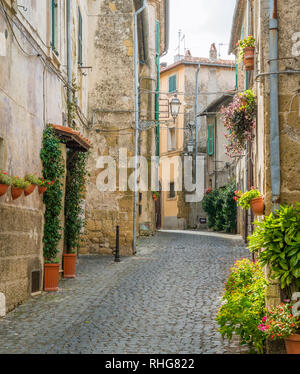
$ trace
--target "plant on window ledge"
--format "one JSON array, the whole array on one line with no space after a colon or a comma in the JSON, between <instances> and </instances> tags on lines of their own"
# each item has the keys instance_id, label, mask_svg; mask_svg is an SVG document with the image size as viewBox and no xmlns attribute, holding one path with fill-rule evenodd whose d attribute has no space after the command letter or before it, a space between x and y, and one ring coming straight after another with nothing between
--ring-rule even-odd
<instances>
[{"instance_id":1,"label":"plant on window ledge","mask_svg":"<svg viewBox=\"0 0 300 374\"><path fill-rule=\"evenodd\" d=\"M245 53L245 49L246 49L250 48L254 50L255 46L255 38L251 35L250 35L245 39L239 40L236 44L239 48L239 56L238 61L239 63L243 61Z\"/></svg>"},{"instance_id":2,"label":"plant on window ledge","mask_svg":"<svg viewBox=\"0 0 300 374\"><path fill-rule=\"evenodd\" d=\"M236 94L231 104L221 109L223 123L228 132L225 136L229 143L226 147L226 154L230 157L239 157L243 155L247 140L251 141L254 137L252 132L256 125L256 99L252 90L247 90L237 95Z\"/></svg>"}]
</instances>

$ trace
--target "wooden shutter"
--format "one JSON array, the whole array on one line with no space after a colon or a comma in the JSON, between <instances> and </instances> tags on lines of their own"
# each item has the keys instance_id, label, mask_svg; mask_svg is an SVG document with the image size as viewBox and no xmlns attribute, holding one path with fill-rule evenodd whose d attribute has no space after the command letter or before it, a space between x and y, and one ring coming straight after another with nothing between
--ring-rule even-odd
<instances>
[{"instance_id":1,"label":"wooden shutter","mask_svg":"<svg viewBox=\"0 0 300 374\"><path fill-rule=\"evenodd\" d=\"M175 75L173 75L169 77L169 93L171 93L176 92L177 88L177 76Z\"/></svg>"},{"instance_id":2,"label":"wooden shutter","mask_svg":"<svg viewBox=\"0 0 300 374\"><path fill-rule=\"evenodd\" d=\"M55 0L51 0L51 45L52 49L55 49L56 47L55 33L56 27L55 8L57 7Z\"/></svg>"},{"instance_id":3,"label":"wooden shutter","mask_svg":"<svg viewBox=\"0 0 300 374\"><path fill-rule=\"evenodd\" d=\"M79 7L78 10L78 64L81 65L83 64L83 55L82 50L83 52L82 43L82 17L81 12Z\"/></svg>"},{"instance_id":4,"label":"wooden shutter","mask_svg":"<svg viewBox=\"0 0 300 374\"><path fill-rule=\"evenodd\" d=\"M214 125L209 125L208 128L208 144L207 151L208 155L212 156L214 153Z\"/></svg>"}]
</instances>

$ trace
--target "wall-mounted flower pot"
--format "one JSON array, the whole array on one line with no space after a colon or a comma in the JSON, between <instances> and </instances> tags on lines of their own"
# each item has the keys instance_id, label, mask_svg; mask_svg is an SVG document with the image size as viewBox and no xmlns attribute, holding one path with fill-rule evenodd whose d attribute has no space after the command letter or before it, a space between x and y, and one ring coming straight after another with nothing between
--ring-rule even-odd
<instances>
[{"instance_id":1,"label":"wall-mounted flower pot","mask_svg":"<svg viewBox=\"0 0 300 374\"><path fill-rule=\"evenodd\" d=\"M25 197L26 196L30 196L28 195L32 194L35 189L36 186L33 184L32 183L29 187L24 190Z\"/></svg>"},{"instance_id":2,"label":"wall-mounted flower pot","mask_svg":"<svg viewBox=\"0 0 300 374\"><path fill-rule=\"evenodd\" d=\"M294 334L289 337L285 339L285 343L286 349L287 354L300 354L300 334Z\"/></svg>"},{"instance_id":3,"label":"wall-mounted flower pot","mask_svg":"<svg viewBox=\"0 0 300 374\"><path fill-rule=\"evenodd\" d=\"M59 264L47 263L45 264L44 265L44 291L49 292L53 292L58 290L59 272Z\"/></svg>"},{"instance_id":4,"label":"wall-mounted flower pot","mask_svg":"<svg viewBox=\"0 0 300 374\"><path fill-rule=\"evenodd\" d=\"M39 194L43 194L45 191L46 193L47 187L39 186L38 189Z\"/></svg>"},{"instance_id":5,"label":"wall-mounted flower pot","mask_svg":"<svg viewBox=\"0 0 300 374\"><path fill-rule=\"evenodd\" d=\"M63 277L66 278L75 278L76 257L76 253L74 254L69 254L65 253L63 256L63 261L64 273Z\"/></svg>"},{"instance_id":6,"label":"wall-mounted flower pot","mask_svg":"<svg viewBox=\"0 0 300 374\"><path fill-rule=\"evenodd\" d=\"M254 214L255 215L260 216L264 215L264 207L265 209L263 197L260 196L260 197L252 199L250 202L250 204L252 211Z\"/></svg>"},{"instance_id":7,"label":"wall-mounted flower pot","mask_svg":"<svg viewBox=\"0 0 300 374\"><path fill-rule=\"evenodd\" d=\"M0 184L0 196L2 196L8 191L9 185L4 184Z\"/></svg>"},{"instance_id":8,"label":"wall-mounted flower pot","mask_svg":"<svg viewBox=\"0 0 300 374\"><path fill-rule=\"evenodd\" d=\"M254 58L255 48L253 47L245 47L244 50L244 62L245 70L249 71L254 70Z\"/></svg>"},{"instance_id":9,"label":"wall-mounted flower pot","mask_svg":"<svg viewBox=\"0 0 300 374\"><path fill-rule=\"evenodd\" d=\"M22 194L24 191L24 189L22 188L12 187L11 190L12 199L15 200L19 198Z\"/></svg>"}]
</instances>

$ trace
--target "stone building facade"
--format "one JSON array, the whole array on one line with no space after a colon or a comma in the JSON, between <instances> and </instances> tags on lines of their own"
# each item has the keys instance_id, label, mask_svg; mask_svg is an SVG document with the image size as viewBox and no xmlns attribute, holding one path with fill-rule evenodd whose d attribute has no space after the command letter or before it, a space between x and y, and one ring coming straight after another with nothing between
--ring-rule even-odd
<instances>
[{"instance_id":1,"label":"stone building facade","mask_svg":"<svg viewBox=\"0 0 300 374\"><path fill-rule=\"evenodd\" d=\"M120 227L120 255L133 255L134 193L125 180L125 185L120 178L126 171L125 166L130 165L126 175L132 180L133 166L131 158L135 157L135 127L134 32L133 25L134 13L143 5L143 1L124 0L120 1L97 0L89 3L89 14L92 15L89 20L89 63L93 68L89 75L89 118L91 118L89 128L89 137L95 146L90 156L88 169L91 175L88 186L85 206L87 223L81 253L89 253L112 254L116 241L116 226ZM159 78L158 72L159 56L166 52L168 40L168 0L154 1L149 0L145 10L138 16L139 54L139 95L140 107L139 120L149 125L144 131L139 131L138 155L144 156L150 165L151 157L156 155L155 96ZM155 204L152 198L151 189L147 188L147 191L139 191L136 222L137 234L148 235L155 233ZM116 170L116 191L99 191L99 181L106 166L99 163L99 157L112 156Z\"/></svg>"},{"instance_id":2,"label":"stone building facade","mask_svg":"<svg viewBox=\"0 0 300 374\"><path fill-rule=\"evenodd\" d=\"M65 139L69 136L86 150L90 148L87 138L91 140L93 145L88 163L90 178L87 184L85 207L87 222L82 249L83 253L111 253L115 246L115 225L119 223L121 234L121 255L132 254L133 210L133 192L111 193L100 193L96 188L98 156L108 154L118 158L117 149L121 147L127 148L129 156L133 155L134 101L133 28L133 13L142 6L142 1L47 0L43 1L24 0L21 6L16 0L0 0L0 169L6 170L9 175L23 177L28 173L42 176L42 166L40 156L43 132L47 125L54 124L58 135ZM0 198L0 311L9 311L32 295L43 290L43 250L44 206L42 197L35 191L32 195L13 200L9 192ZM149 0L143 16L138 17L138 26L140 70L140 86L156 90L158 57L167 49L168 29L168 1L153 1ZM155 211L149 193L144 193L141 199L142 209L137 225L145 224L147 233L154 230ZM145 155L155 153L156 141L155 128L140 135L140 153ZM140 95L141 109L140 118L154 113L155 100L152 95ZM64 249L63 237L59 245L60 260ZM155 51L155 29L160 37ZM79 131L73 137L69 126ZM67 144L61 147L66 159ZM64 226L64 215L62 211L60 224Z\"/></svg>"},{"instance_id":3,"label":"stone building facade","mask_svg":"<svg viewBox=\"0 0 300 374\"><path fill-rule=\"evenodd\" d=\"M205 217L201 204L205 188L207 153L207 128L206 119L202 116L198 116L197 146L195 133L196 111L196 77L198 73L198 97L197 116L211 103L226 92L234 88L235 80L235 61L218 59L214 43L211 47L209 58L192 57L190 51L173 64L161 68L161 89L162 93L160 98L162 103L161 118L161 156L169 157L180 156L184 165L183 156L190 154L195 160L195 154L203 160L200 172L200 179L202 183L202 191L197 203L186 201L186 192L175 192L174 196L170 198L169 191L162 191L162 215L163 227L171 229L180 228L192 228L201 227L200 218ZM181 104L180 112L175 122L175 127L171 114L168 118L164 114L164 102L171 101L176 92ZM192 140L193 152L189 153L188 146ZM173 88L173 81L176 83Z\"/></svg>"},{"instance_id":4,"label":"stone building facade","mask_svg":"<svg viewBox=\"0 0 300 374\"><path fill-rule=\"evenodd\" d=\"M47 124L66 125L68 109L66 87L68 83L66 67L67 63L66 28L66 1L58 0L55 9L50 1L24 1L20 7L16 1L7 0L0 3L0 35L1 41L0 72L0 168L6 170L10 175L23 177L27 174L43 175L40 154L43 131ZM43 275L43 223L44 206L42 197L36 192L27 197L23 196L13 201L9 193L0 198L0 291L6 310L10 310L34 293L41 291ZM73 48L74 79L82 80L78 105L81 111L87 115L87 82L83 77L77 63L78 48ZM73 45L77 47L78 21L78 9L81 9L82 18L87 24L86 0L72 1L72 35ZM83 43L86 39L87 33L83 38Z\"/></svg>"},{"instance_id":5,"label":"stone building facade","mask_svg":"<svg viewBox=\"0 0 300 374\"><path fill-rule=\"evenodd\" d=\"M253 34L256 41L254 70L246 73L241 63L238 68L237 83L239 92L247 88L252 88L257 97L257 104L258 110L254 141L249 143L244 157L240 159L237 169L237 181L242 189L246 190L253 186L259 189L264 196L266 215L284 203L292 204L300 201L300 151L299 78L299 58L300 54L299 43L299 25L300 3L294 0L278 1L259 0L261 1L237 1L233 22L229 53L237 53L236 42L241 39ZM280 302L280 295L279 288L275 281L271 281L267 296L267 304L271 305ZM275 79L275 87L278 83L278 113L271 104L271 95L273 91L270 84L271 79ZM254 217L241 217L239 226L242 234L245 221L251 224ZM272 135L275 122L278 117L278 134ZM271 75L271 64L274 60L277 65L275 73ZM278 45L272 43L272 37L278 34ZM271 175L278 176L272 180ZM250 226L248 234L253 230Z\"/></svg>"}]
</instances>

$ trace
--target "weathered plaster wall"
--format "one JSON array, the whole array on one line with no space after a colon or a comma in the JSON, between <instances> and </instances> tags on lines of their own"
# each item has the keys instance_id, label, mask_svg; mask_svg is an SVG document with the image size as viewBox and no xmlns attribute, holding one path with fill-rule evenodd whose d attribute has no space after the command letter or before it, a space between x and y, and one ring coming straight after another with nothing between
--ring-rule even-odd
<instances>
[{"instance_id":1,"label":"weathered plaster wall","mask_svg":"<svg viewBox=\"0 0 300 374\"><path fill-rule=\"evenodd\" d=\"M26 39L16 26L13 26L15 34L24 50L23 53L14 39L7 23L1 13L0 18L0 33L6 34L6 54L0 57L0 136L3 140L3 150L4 156L0 167L7 171L10 175L24 177L27 173L41 175L42 169L40 154L43 130L47 122L61 123L62 113L62 89L60 80L46 69L40 58L36 56L37 52ZM31 292L31 271L40 270L40 285L42 289L43 263L42 247L43 225L43 214L44 208L41 197L36 190L32 195L13 201L9 192L0 199L0 291L6 296L6 310L10 310L30 296ZM38 42L42 51L49 54L43 43L48 44L47 9L44 2L34 2L32 7L28 4L28 12L24 12L24 16L19 12L15 19L25 34L31 22L34 29L29 31L33 42Z\"/></svg>"}]
</instances>

